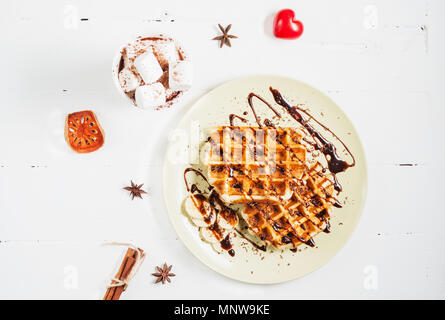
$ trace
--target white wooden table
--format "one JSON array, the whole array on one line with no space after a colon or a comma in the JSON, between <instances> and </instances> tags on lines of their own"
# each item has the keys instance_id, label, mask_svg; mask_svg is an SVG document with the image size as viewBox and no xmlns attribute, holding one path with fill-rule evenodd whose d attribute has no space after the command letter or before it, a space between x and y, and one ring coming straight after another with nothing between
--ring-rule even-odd
<instances>
[{"instance_id":1,"label":"white wooden table","mask_svg":"<svg viewBox=\"0 0 445 320\"><path fill-rule=\"evenodd\" d=\"M0 85L0 270L2 281L1 298L57 298L61 299L102 298L108 280L118 267L123 249L100 246L107 241L131 241L148 251L148 258L122 299L209 298L213 299L272 298L445 298L445 211L443 205L444 118L445 46L444 0L425 0L203 1L58 1L4 0L0 5L1 80ZM330 95L352 119L365 146L369 164L369 194L364 214L354 235L338 255L318 271L292 282L270 286L248 285L230 280L210 270L191 255L177 237L168 220L162 194L162 165L169 129L175 125L190 104L213 87L233 78L258 73L286 75L309 83ZM111 79L111 63L116 50L133 36L160 32L170 34L180 40L194 61L195 84L180 106L154 115L129 107L119 95ZM86 155L77 155L70 151L63 138L64 117L68 112L90 108L96 112L106 132L106 144L100 151ZM272 37L271 24L275 11L291 7L306 26L303 37L295 41L278 40ZM218 49L218 42L209 40L217 35L217 23L233 24L232 32L240 37L232 41L232 48ZM153 268L165 261L173 265L177 275L169 285L154 285ZM143 200L131 200L122 189L131 179L145 185L150 194Z\"/></svg>"}]
</instances>

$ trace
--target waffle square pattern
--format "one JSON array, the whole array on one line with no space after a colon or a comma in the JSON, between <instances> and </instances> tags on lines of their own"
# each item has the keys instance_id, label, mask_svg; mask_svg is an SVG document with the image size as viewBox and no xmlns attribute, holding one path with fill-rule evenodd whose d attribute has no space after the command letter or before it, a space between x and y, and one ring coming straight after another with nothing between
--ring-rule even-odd
<instances>
[{"instance_id":1,"label":"waffle square pattern","mask_svg":"<svg viewBox=\"0 0 445 320\"><path fill-rule=\"evenodd\" d=\"M291 128L223 127L219 127L211 132L206 160L209 181L221 195L224 200L231 203L243 203L247 200L263 200L267 199L277 201L290 198L292 194L290 187L291 179L301 179L305 166L306 150L300 142L302 135L301 131Z\"/></svg>"},{"instance_id":2,"label":"waffle square pattern","mask_svg":"<svg viewBox=\"0 0 445 320\"><path fill-rule=\"evenodd\" d=\"M329 232L329 220L331 208L333 204L334 181L319 162L308 161L308 145L304 140L305 134L301 129L282 127L239 127L223 126L212 129L205 150L204 162L207 166L209 182L226 202L244 204L241 215L248 225L248 230L269 245L281 248L285 247L294 248L303 243L314 246L313 237L323 231Z\"/></svg>"},{"instance_id":3,"label":"waffle square pattern","mask_svg":"<svg viewBox=\"0 0 445 320\"><path fill-rule=\"evenodd\" d=\"M261 201L253 201L247 202L241 213L243 219L247 222L250 232L258 236L261 240L270 245L281 248L285 247L294 248L304 243L310 246L314 246L313 237L322 232L329 232L329 222L332 205L330 200L330 196L333 192L332 181L323 175L318 174L323 167L317 165L304 173L302 178L292 184L291 187L294 191L290 199L280 202L275 202L267 200Z\"/></svg>"}]
</instances>

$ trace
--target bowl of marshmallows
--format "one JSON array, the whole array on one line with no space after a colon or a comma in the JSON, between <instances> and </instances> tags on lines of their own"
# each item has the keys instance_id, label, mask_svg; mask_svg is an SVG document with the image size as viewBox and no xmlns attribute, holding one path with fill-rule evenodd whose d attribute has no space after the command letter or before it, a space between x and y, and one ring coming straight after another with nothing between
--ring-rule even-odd
<instances>
[{"instance_id":1,"label":"bowl of marshmallows","mask_svg":"<svg viewBox=\"0 0 445 320\"><path fill-rule=\"evenodd\" d=\"M193 79L193 69L189 59L183 50L174 39L162 35L150 37L139 37L134 41L123 46L116 58L113 67L113 78L121 94L131 100L134 105L140 108L148 110L159 110L167 108L171 106L179 100L183 93L190 89Z\"/></svg>"}]
</instances>

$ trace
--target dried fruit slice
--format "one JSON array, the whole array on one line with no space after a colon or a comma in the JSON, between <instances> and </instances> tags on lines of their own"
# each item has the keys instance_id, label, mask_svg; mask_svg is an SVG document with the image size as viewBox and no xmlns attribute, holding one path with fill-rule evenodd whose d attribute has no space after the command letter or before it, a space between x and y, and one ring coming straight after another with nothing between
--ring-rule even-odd
<instances>
[{"instance_id":1,"label":"dried fruit slice","mask_svg":"<svg viewBox=\"0 0 445 320\"><path fill-rule=\"evenodd\" d=\"M65 138L70 147L77 153L87 153L95 151L104 145L104 136L103 131L93 111L86 110L68 114L65 125Z\"/></svg>"}]
</instances>

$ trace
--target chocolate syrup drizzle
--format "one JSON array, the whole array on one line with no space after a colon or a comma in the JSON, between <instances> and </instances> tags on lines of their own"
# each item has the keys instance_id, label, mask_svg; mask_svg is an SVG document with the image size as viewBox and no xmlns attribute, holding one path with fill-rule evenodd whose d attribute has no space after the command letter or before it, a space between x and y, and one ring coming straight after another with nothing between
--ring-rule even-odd
<instances>
[{"instance_id":1,"label":"chocolate syrup drizzle","mask_svg":"<svg viewBox=\"0 0 445 320\"><path fill-rule=\"evenodd\" d=\"M246 237L247 236L238 229L235 229L236 231L240 236L246 240L253 246L259 250L266 252L267 251L267 247L268 246L264 245L261 246L256 243L250 239Z\"/></svg>"},{"instance_id":2,"label":"chocolate syrup drizzle","mask_svg":"<svg viewBox=\"0 0 445 320\"><path fill-rule=\"evenodd\" d=\"M270 87L270 90L276 103L284 108L289 114L293 118L309 132L315 142L306 141L316 149L322 152L328 164L328 169L332 174L334 181L333 185L336 192L341 192L342 188L336 176L337 173L343 172L349 168L355 166L356 162L353 155L341 139L327 127L316 119L305 110L297 106L291 106L281 94L279 91ZM227 220L236 215L236 211L225 205L220 196L202 173L194 168L187 168L184 172L184 178L187 190L193 194L206 198L194 183L190 188L185 175L189 172L193 172L202 177L209 186L210 195L208 199L210 204L217 214L224 214ZM341 143L352 159L352 163L350 164L340 158L333 143L329 141L308 122L312 119L325 130L329 132ZM256 121L259 127L263 127L254 107L253 98L256 98L265 104L279 119L282 115L268 102L263 98L252 92L248 96L247 100ZM229 235L220 241L221 247L233 256L235 255ZM329 233L330 229L329 219L327 219L328 213L325 209L315 216L326 223L326 227L324 232ZM236 232L249 242L256 248L266 252L266 245L261 246L249 239L239 230L235 228ZM334 207L341 208L342 206L339 201L325 191L326 201L330 201ZM217 222L208 229L213 231L217 237L221 238L223 234ZM229 117L230 126L233 126L234 119L237 118L245 124L248 120L235 114L230 114ZM297 239L309 246L313 247L316 245L312 237L309 240ZM264 126L269 127L276 127L269 119L264 119ZM282 243L290 243L293 241L288 236L284 235L282 239ZM278 232L281 227L275 223L272 227ZM237 170L232 166L230 175L234 179L232 172ZM296 248L292 248L291 252L297 252ZM216 209L218 205L222 210ZM242 114L247 116L247 111ZM320 201L318 198L312 201ZM255 200L251 204L256 205ZM302 114L308 117L307 120ZM332 198L333 202L328 199Z\"/></svg>"},{"instance_id":3,"label":"chocolate syrup drizzle","mask_svg":"<svg viewBox=\"0 0 445 320\"><path fill-rule=\"evenodd\" d=\"M235 114L230 114L229 116L229 120L230 126L233 126L233 122L235 118L237 118L243 122L244 123L248 122L246 121L248 120Z\"/></svg>"},{"instance_id":4,"label":"chocolate syrup drizzle","mask_svg":"<svg viewBox=\"0 0 445 320\"><path fill-rule=\"evenodd\" d=\"M187 190L197 199L198 199L200 203L196 203L192 198L196 207L201 213L206 223L210 222L212 218L212 215L207 216L202 205L203 201L208 201L213 210L217 215L221 215L225 220L233 223L236 218L236 212L222 201L218 193L203 174L199 170L189 167L184 170L184 179ZM210 193L208 197L198 188L196 184L192 184L189 188L189 184L187 180L187 173L192 172L201 177L208 185ZM220 242L221 248L227 251L230 256L235 256L235 252L230 238L230 234L227 234ZM209 228L218 239L223 238L223 231L220 227L217 221L217 216L214 223Z\"/></svg>"},{"instance_id":5,"label":"chocolate syrup drizzle","mask_svg":"<svg viewBox=\"0 0 445 320\"><path fill-rule=\"evenodd\" d=\"M288 113L307 130L314 140L316 144L313 144L316 150L320 150L323 154L327 162L329 171L332 173L334 181L334 189L339 192L342 192L342 187L339 182L336 175L338 173L343 172L349 168L355 166L356 162L353 155L343 141L331 130L311 115L305 110L296 106L291 106L282 95L279 91L271 87L269 88L274 98L275 102L285 108ZM352 159L352 163L350 164L340 158L333 143L329 141L318 131L311 125L309 124L309 120L313 120L325 130L329 132L341 143ZM250 93L248 97L248 103L253 112L258 124L261 128L261 124L252 103L252 98L257 97L277 114L276 110L272 108L268 102L254 93ZM328 211L324 210L316 216L327 223L324 232L329 233L330 231L329 219L325 219ZM343 207L338 200L334 198L333 206L339 208ZM312 238L306 242L307 245L314 246L315 244ZM267 118L265 124L268 126L273 126ZM305 114L310 119L305 119L301 113ZM332 195L326 194L327 199L332 198Z\"/></svg>"},{"instance_id":6,"label":"chocolate syrup drizzle","mask_svg":"<svg viewBox=\"0 0 445 320\"><path fill-rule=\"evenodd\" d=\"M308 115L308 113L297 106L291 106L281 94L279 91L270 87L270 90L277 104L278 104L285 108L287 112L309 132L316 142L315 146L316 150L320 150L324 155L327 162L329 171L333 174L334 180L334 187L336 191L341 192L342 188L336 177L337 173L343 172L350 167L355 166L355 158L341 139L340 139L328 128L309 115L310 119L314 120L333 135L336 139L340 141L353 160L352 164L349 164L338 156L335 146L329 141L309 123L307 119L304 118L300 112L302 112Z\"/></svg>"},{"instance_id":7,"label":"chocolate syrup drizzle","mask_svg":"<svg viewBox=\"0 0 445 320\"><path fill-rule=\"evenodd\" d=\"M268 108L274 112L277 117L281 118L281 115L273 108L269 102L268 102L263 98L252 92L248 96L248 103L252 111L256 121L259 127L262 127L261 121L260 120L256 113L253 103L253 98L256 98L263 102ZM269 124L271 123L270 120L266 119L265 122L266 120ZM267 125L265 126L271 126L269 125L265 124Z\"/></svg>"},{"instance_id":8,"label":"chocolate syrup drizzle","mask_svg":"<svg viewBox=\"0 0 445 320\"><path fill-rule=\"evenodd\" d=\"M271 223L270 218L268 218L268 214L260 208L257 202L253 199L249 193L245 193L242 188L242 184L234 177L232 171L237 171L252 182L257 188L259 187L264 188L260 184L261 182L250 177L244 174L244 172L239 170L234 166L230 167L230 171L229 176L236 182L231 186L236 188L243 192L245 197L252 200L248 205L254 206L258 211L262 212L264 217L266 218L269 223ZM297 237L298 240L308 245L313 246L314 244L313 240L309 239L307 242L304 238ZM283 243L290 243L291 239L288 236L284 235L282 239ZM278 198L282 200L281 198L275 189L271 187L271 193ZM258 249L263 250L259 246L253 243L247 238L246 238L252 245ZM279 232L278 228L276 223L272 224L275 231ZM260 239L263 240L265 239Z\"/></svg>"},{"instance_id":9,"label":"chocolate syrup drizzle","mask_svg":"<svg viewBox=\"0 0 445 320\"><path fill-rule=\"evenodd\" d=\"M257 115L253 102L254 97L258 99L266 105L270 109L281 119L281 114L275 109L263 98L252 92L248 96L248 103L254 115L256 121L260 128L262 126L259 118ZM309 117L316 122L326 130L332 133L332 135L340 141L351 156L353 160L353 162L349 167L355 166L355 160L353 156L345 144L341 140L337 135L324 125L314 118L305 110L300 110ZM334 184L334 189L339 192L343 189L342 188L334 172L330 170L333 174ZM323 140L333 148L333 152L338 160L342 161L336 153L334 145L322 137L322 135L317 132L318 135L323 138ZM315 141L314 143L307 141L306 142L312 145L316 150L321 150L320 144L315 140L312 133L311 134ZM265 119L263 124L267 127L276 127L269 119ZM327 195L327 198L333 198L334 203L332 204L336 207L342 207L338 200L334 198L330 195ZM230 125L233 126L233 121L231 121L235 115L231 114L229 117ZM275 90L276 93L280 95L283 100L284 100L278 90ZM291 115L295 120L295 117L289 112L288 108L285 108ZM277 138L277 142L283 145L281 141ZM312 129L314 132L316 131L313 127ZM270 88L271 91L275 89ZM245 111L243 115L247 114ZM324 153L325 157L328 156ZM291 110L293 108L289 106ZM307 121L304 122L307 124Z\"/></svg>"},{"instance_id":10,"label":"chocolate syrup drizzle","mask_svg":"<svg viewBox=\"0 0 445 320\"><path fill-rule=\"evenodd\" d=\"M184 180L186 187L187 191L193 193L195 192L202 193L198 188L196 184L193 184L189 189L189 186L186 176L188 172L192 172L199 176L208 184L209 188L209 190L212 190L214 187L210 184L205 176L199 170L189 167L190 168L186 168L184 172Z\"/></svg>"}]
</instances>

